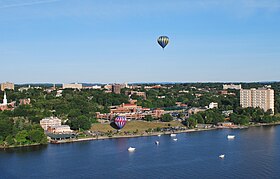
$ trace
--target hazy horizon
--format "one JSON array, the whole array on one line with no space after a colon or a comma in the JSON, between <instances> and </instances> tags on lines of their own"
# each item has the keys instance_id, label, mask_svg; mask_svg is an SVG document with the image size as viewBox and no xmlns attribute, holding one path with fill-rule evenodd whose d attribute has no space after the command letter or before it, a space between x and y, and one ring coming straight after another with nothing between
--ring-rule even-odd
<instances>
[{"instance_id":1,"label":"hazy horizon","mask_svg":"<svg viewBox=\"0 0 280 179\"><path fill-rule=\"evenodd\" d=\"M80 84L103 84L101 85L110 84L125 84L123 83L132 84L170 84L177 83L175 84L194 83L214 83L229 84L233 84L242 83L240 84L247 83L276 83L280 82L280 81L186 81L182 82L178 81L160 81L142 82L135 82L131 81L133 82L69 82L69 84L79 83ZM24 85L31 84L29 85L44 84L54 84L58 85L62 84L66 84L67 83L59 82L31 82L15 83L13 82L14 84L19 85ZM0 83L8 82L12 82L10 81L5 81L1 82L0 80Z\"/></svg>"},{"instance_id":2,"label":"hazy horizon","mask_svg":"<svg viewBox=\"0 0 280 179\"><path fill-rule=\"evenodd\" d=\"M79 82L102 83L148 82L233 82L278 81L280 74L279 67L280 45L280 23L280 1L272 0L263 1L257 0L240 0L232 1L214 0L210 1L204 0L158 0L150 1L146 0L138 1L121 0L117 1L109 0L104 1L96 0L39 0L0 0L0 55L1 59L0 82L10 81L16 83L66 83ZM170 41L164 52L157 43L157 38L161 35L169 36Z\"/></svg>"}]
</instances>

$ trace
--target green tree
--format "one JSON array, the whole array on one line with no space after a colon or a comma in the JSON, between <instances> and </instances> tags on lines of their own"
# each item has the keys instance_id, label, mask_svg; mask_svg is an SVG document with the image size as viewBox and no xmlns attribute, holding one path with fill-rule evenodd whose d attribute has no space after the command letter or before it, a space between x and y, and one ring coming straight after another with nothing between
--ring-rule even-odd
<instances>
[{"instance_id":1,"label":"green tree","mask_svg":"<svg viewBox=\"0 0 280 179\"><path fill-rule=\"evenodd\" d=\"M193 116L190 117L187 119L188 127L193 128L195 128L197 125L197 119L196 121L195 117L191 117Z\"/></svg>"},{"instance_id":2,"label":"green tree","mask_svg":"<svg viewBox=\"0 0 280 179\"><path fill-rule=\"evenodd\" d=\"M15 144L15 143L14 139L12 135L8 135L5 140L5 141L7 145L11 145Z\"/></svg>"},{"instance_id":3,"label":"green tree","mask_svg":"<svg viewBox=\"0 0 280 179\"><path fill-rule=\"evenodd\" d=\"M74 119L71 120L70 125L71 129L76 130L89 130L91 127L91 123L89 119L85 116L79 116L78 118Z\"/></svg>"},{"instance_id":4,"label":"green tree","mask_svg":"<svg viewBox=\"0 0 280 179\"><path fill-rule=\"evenodd\" d=\"M31 142L43 144L46 144L47 142L47 138L43 131L44 130L36 129L31 129L33 130L29 131L28 135L30 140L31 140Z\"/></svg>"},{"instance_id":5,"label":"green tree","mask_svg":"<svg viewBox=\"0 0 280 179\"><path fill-rule=\"evenodd\" d=\"M25 130L21 130L23 131L18 132L15 137L16 143L20 145L22 145L26 143L27 142L28 132Z\"/></svg>"},{"instance_id":6,"label":"green tree","mask_svg":"<svg viewBox=\"0 0 280 179\"><path fill-rule=\"evenodd\" d=\"M162 117L161 121L164 122L169 122L173 120L173 117L169 114L164 114Z\"/></svg>"},{"instance_id":7,"label":"green tree","mask_svg":"<svg viewBox=\"0 0 280 179\"><path fill-rule=\"evenodd\" d=\"M12 120L7 119L3 119L1 120L0 118L0 137L3 136L1 137L5 138L10 134L12 133L13 129L13 124Z\"/></svg>"},{"instance_id":8,"label":"green tree","mask_svg":"<svg viewBox=\"0 0 280 179\"><path fill-rule=\"evenodd\" d=\"M153 121L154 120L152 116L150 115L146 115L144 118L145 121Z\"/></svg>"}]
</instances>

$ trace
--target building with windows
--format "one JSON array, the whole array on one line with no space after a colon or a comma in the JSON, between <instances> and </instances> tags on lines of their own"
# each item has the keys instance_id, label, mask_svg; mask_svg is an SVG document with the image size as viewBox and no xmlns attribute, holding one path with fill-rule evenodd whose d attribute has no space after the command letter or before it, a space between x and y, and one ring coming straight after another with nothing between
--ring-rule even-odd
<instances>
[{"instance_id":1,"label":"building with windows","mask_svg":"<svg viewBox=\"0 0 280 179\"><path fill-rule=\"evenodd\" d=\"M125 94L129 96L134 95L143 97L144 100L146 100L146 93L145 92L135 91L126 91Z\"/></svg>"},{"instance_id":2,"label":"building with windows","mask_svg":"<svg viewBox=\"0 0 280 179\"><path fill-rule=\"evenodd\" d=\"M1 91L4 91L5 89L14 90L14 83L6 82L7 83L2 83L1 86Z\"/></svg>"},{"instance_id":3,"label":"building with windows","mask_svg":"<svg viewBox=\"0 0 280 179\"><path fill-rule=\"evenodd\" d=\"M56 134L61 134L70 133L74 132L70 129L70 126L66 125L61 125L59 126L49 126L47 129L48 132Z\"/></svg>"},{"instance_id":4,"label":"building with windows","mask_svg":"<svg viewBox=\"0 0 280 179\"><path fill-rule=\"evenodd\" d=\"M74 83L76 84L63 84L62 87L64 89L82 89L82 84Z\"/></svg>"},{"instance_id":5,"label":"building with windows","mask_svg":"<svg viewBox=\"0 0 280 179\"><path fill-rule=\"evenodd\" d=\"M237 85L233 84L224 84L223 87L224 90L230 89L241 90L242 88L241 84Z\"/></svg>"},{"instance_id":6,"label":"building with windows","mask_svg":"<svg viewBox=\"0 0 280 179\"><path fill-rule=\"evenodd\" d=\"M218 108L218 103L212 102L211 102L208 107L209 109Z\"/></svg>"},{"instance_id":7,"label":"building with windows","mask_svg":"<svg viewBox=\"0 0 280 179\"><path fill-rule=\"evenodd\" d=\"M61 119L60 119L56 117L47 117L49 118L45 118L41 120L40 119L40 124L42 128L46 131L48 128L49 127L57 126L61 126Z\"/></svg>"},{"instance_id":8,"label":"building with windows","mask_svg":"<svg viewBox=\"0 0 280 179\"><path fill-rule=\"evenodd\" d=\"M245 108L249 107L253 107L254 108L258 107L264 110L265 111L272 110L273 115L274 113L274 90L269 88L260 88L258 89L252 88L250 89L241 89L240 92L240 103L241 107Z\"/></svg>"},{"instance_id":9,"label":"building with windows","mask_svg":"<svg viewBox=\"0 0 280 179\"><path fill-rule=\"evenodd\" d=\"M116 94L120 94L121 93L122 85L118 84L114 84L113 86L112 84L112 92Z\"/></svg>"},{"instance_id":10,"label":"building with windows","mask_svg":"<svg viewBox=\"0 0 280 179\"><path fill-rule=\"evenodd\" d=\"M128 120L133 120L142 119L146 116L149 115L153 117L154 118L160 118L164 114L164 110L160 109L155 109L151 110L150 108L144 108L141 106L136 105L138 104L122 104L120 105L110 109L110 113L100 114L102 113L98 112L96 114L97 119L100 119L111 120L115 117L121 115L121 116L125 116Z\"/></svg>"},{"instance_id":11,"label":"building with windows","mask_svg":"<svg viewBox=\"0 0 280 179\"><path fill-rule=\"evenodd\" d=\"M0 103L0 111L9 110L13 110L15 107L16 101L11 101L13 102L8 103L6 92L4 92L4 94L3 103Z\"/></svg>"},{"instance_id":12,"label":"building with windows","mask_svg":"<svg viewBox=\"0 0 280 179\"><path fill-rule=\"evenodd\" d=\"M18 101L20 101L19 105L29 105L31 101L31 99L29 98L25 99L21 99Z\"/></svg>"}]
</instances>

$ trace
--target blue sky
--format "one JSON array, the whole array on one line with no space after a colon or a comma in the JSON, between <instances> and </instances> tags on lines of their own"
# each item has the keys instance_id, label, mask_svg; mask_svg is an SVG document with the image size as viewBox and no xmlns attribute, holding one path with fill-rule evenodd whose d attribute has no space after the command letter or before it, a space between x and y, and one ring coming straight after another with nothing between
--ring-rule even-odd
<instances>
[{"instance_id":1,"label":"blue sky","mask_svg":"<svg viewBox=\"0 0 280 179\"><path fill-rule=\"evenodd\" d=\"M104 83L127 82L166 82L249 81L278 81L280 76L280 34L280 1L276 0L149 0L0 0L0 82L11 81L16 83L43 82L59 83L78 82L100 82ZM156 38L161 35L168 35L171 41L164 51L157 45Z\"/></svg>"}]
</instances>

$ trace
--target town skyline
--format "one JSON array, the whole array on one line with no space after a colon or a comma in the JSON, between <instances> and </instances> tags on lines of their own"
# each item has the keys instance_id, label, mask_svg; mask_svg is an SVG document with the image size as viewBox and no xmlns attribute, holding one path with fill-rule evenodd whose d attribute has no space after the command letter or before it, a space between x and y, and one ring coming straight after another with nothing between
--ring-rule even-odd
<instances>
[{"instance_id":1,"label":"town skyline","mask_svg":"<svg viewBox=\"0 0 280 179\"><path fill-rule=\"evenodd\" d=\"M200 0L196 1L168 0L157 0L152 2L145 0L140 3L136 1L121 0L116 3L112 1L93 1L87 0L80 2L73 0L44 0L38 1L30 0L0 1L0 34L1 32L0 54L2 61L0 75L5 78L0 80L11 81L18 83L30 82L34 83L59 82L67 83L74 82L114 83L129 82L218 82L232 82L275 81L279 80L280 73L277 67L280 65L279 58L279 36L280 2L272 0L264 1L247 1L241 0L225 2L221 0L210 1ZM157 38L162 35L169 36L170 42L163 51L157 43Z\"/></svg>"},{"instance_id":2,"label":"town skyline","mask_svg":"<svg viewBox=\"0 0 280 179\"><path fill-rule=\"evenodd\" d=\"M4 81L0 81L0 83L6 83L6 82L10 83L10 82L16 85L54 85L73 84L94 85L98 85L115 84L128 84L132 85L137 84L160 84L164 85L173 84L188 84L203 83L207 84L208 83L212 83L231 84L235 84L239 83L243 84L250 83L275 83L280 82L280 80L270 81L160 81L142 82L133 81L131 82L89 82L58 82L18 82L20 83L11 81L3 80Z\"/></svg>"}]
</instances>

